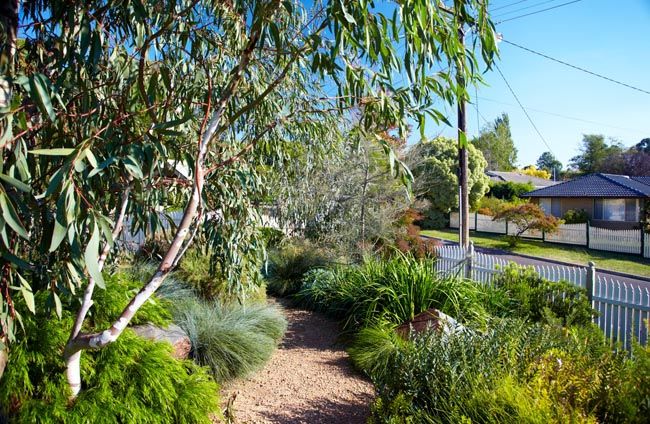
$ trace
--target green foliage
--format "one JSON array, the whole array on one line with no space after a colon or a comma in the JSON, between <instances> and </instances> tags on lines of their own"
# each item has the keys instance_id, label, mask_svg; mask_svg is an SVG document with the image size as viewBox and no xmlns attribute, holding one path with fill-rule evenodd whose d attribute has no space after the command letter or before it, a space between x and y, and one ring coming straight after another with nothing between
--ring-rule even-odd
<instances>
[{"instance_id":1,"label":"green foliage","mask_svg":"<svg viewBox=\"0 0 650 424\"><path fill-rule=\"evenodd\" d=\"M494 122L482 129L478 138L474 138L471 143L482 153L487 163L487 169L497 171L510 171L516 168L517 156L517 150L512 139L508 115L505 113L496 118Z\"/></svg>"},{"instance_id":2,"label":"green foliage","mask_svg":"<svg viewBox=\"0 0 650 424\"><path fill-rule=\"evenodd\" d=\"M562 219L566 224L570 224L587 223L589 220L589 215L584 209L576 210L570 209L563 215Z\"/></svg>"},{"instance_id":3,"label":"green foliage","mask_svg":"<svg viewBox=\"0 0 650 424\"><path fill-rule=\"evenodd\" d=\"M489 329L484 332L467 331L446 335L430 332L417 335L395 348L397 353L391 351L386 369L367 367L379 392L373 409L372 423L457 423L462 422L549 423L643 422L647 417L650 382L646 368L639 377L633 375L647 365L649 349L637 347L638 353L631 357L623 353L613 353L604 343L598 329L576 327L567 329L555 325L529 324L516 320L492 321ZM383 349L385 339L366 338L365 350L370 354L374 347Z\"/></svg>"},{"instance_id":4,"label":"green foliage","mask_svg":"<svg viewBox=\"0 0 650 424\"><path fill-rule=\"evenodd\" d=\"M264 241L266 248L275 248L279 247L284 240L285 240L286 236L281 230L271 227L262 227L260 231L261 231L261 236Z\"/></svg>"},{"instance_id":5,"label":"green foliage","mask_svg":"<svg viewBox=\"0 0 650 424\"><path fill-rule=\"evenodd\" d=\"M185 282L204 298L209 299L215 299L221 297L225 297L228 287L227 281L219 271L213 264L210 257L198 249L192 249L185 254L176 272L176 277Z\"/></svg>"},{"instance_id":6,"label":"green foliage","mask_svg":"<svg viewBox=\"0 0 650 424\"><path fill-rule=\"evenodd\" d=\"M562 172L563 165L552 153L547 151L547 152L542 153L538 159L536 165L538 169L545 170L551 174L552 178L554 177L555 180L559 180Z\"/></svg>"},{"instance_id":7,"label":"green foliage","mask_svg":"<svg viewBox=\"0 0 650 424\"><path fill-rule=\"evenodd\" d=\"M423 140L411 148L407 155L407 163L412 171L415 179L413 189L416 196L427 200L431 203L430 211L424 211L425 217L423 227L440 228L445 224L447 214L453 209L458 208L458 179L457 175L458 145L455 140L439 137L432 140ZM468 182L470 207L474 209L479 201L487 191L489 186L489 178L485 173L487 164L481 152L470 143L467 148L468 156Z\"/></svg>"},{"instance_id":8,"label":"green foliage","mask_svg":"<svg viewBox=\"0 0 650 424\"><path fill-rule=\"evenodd\" d=\"M267 288L270 293L279 296L285 296L293 294L300 290L303 276L312 269L328 266L332 261L331 254L325 249L308 240L300 239L293 239L292 241L280 247L269 252L269 264L264 270L268 282Z\"/></svg>"},{"instance_id":9,"label":"green foliage","mask_svg":"<svg viewBox=\"0 0 650 424\"><path fill-rule=\"evenodd\" d=\"M125 309L129 302L142 286L142 281L132 276L127 272L117 272L113 274L104 276L107 286L106 290L97 290L94 296L97 304L102 306L91 308L87 322L88 328L100 328L109 326L115 318ZM160 326L166 326L172 322L172 317L169 309L171 302L158 296L154 296L141 307L138 312L131 321L132 324L136 325L150 322Z\"/></svg>"},{"instance_id":10,"label":"green foliage","mask_svg":"<svg viewBox=\"0 0 650 424\"><path fill-rule=\"evenodd\" d=\"M366 2L329 1L310 4L294 1L105 1L57 0L20 3L20 18L8 23L31 29L5 28L7 34L20 34L19 49L1 49L2 83L8 94L0 108L0 145L6 147L0 189L2 267L10 271L0 304L0 319L10 341L14 343L13 300L44 289L52 292L50 305L58 304L61 296L82 288L86 270L102 285L97 258L105 242L112 243L113 214L126 193L131 228L152 235L164 225L159 210L180 209L200 193L202 211L220 211L220 216L205 214L197 220L194 206L187 209L192 228L182 228L182 235L199 232L210 246L213 259L234 293L240 290L241 275L257 273L263 245L257 233L256 200L264 197L267 174L283 170L295 157L304 154L322 155L328 144L352 119L346 111L363 107L362 129L394 128L404 139L413 118L424 132L426 117L440 123L446 120L438 105L440 98L451 104L466 91L456 86L455 69L460 69L467 85L481 81L475 48L480 48L482 63L489 65L497 50L495 32L483 1L460 0L451 15L427 0L394 4L394 13ZM473 27L477 43L468 49L457 38L458 23ZM383 139L390 168L408 180L408 173ZM403 69L409 78L396 85L394 71ZM336 98L324 94L324 87L337 86ZM427 71L441 64L447 64L436 76Z\"/></svg>"},{"instance_id":11,"label":"green foliage","mask_svg":"<svg viewBox=\"0 0 650 424\"><path fill-rule=\"evenodd\" d=\"M623 146L617 141L611 138L609 144L605 141L604 135L590 134L584 134L580 150L580 154L571 159L571 167L583 174L587 174L601 172L605 171L606 164L612 157L620 155L623 151Z\"/></svg>"},{"instance_id":12,"label":"green foliage","mask_svg":"<svg viewBox=\"0 0 650 424\"><path fill-rule=\"evenodd\" d=\"M350 358L356 367L368 375L373 376L382 376L382 374L390 370L390 366L394 361L397 354L406 348L408 342L397 333L392 326L380 326L361 329L355 337L347 351L349 352Z\"/></svg>"},{"instance_id":13,"label":"green foliage","mask_svg":"<svg viewBox=\"0 0 650 424\"><path fill-rule=\"evenodd\" d=\"M537 322L543 321L550 315L559 319L565 325L588 325L591 321L596 312L592 309L585 290L568 282L552 282L544 279L531 267L520 266L511 262L495 276L491 288L497 292L492 295L492 299L497 299L501 294L502 298L487 307L492 314L503 317L516 317L528 319Z\"/></svg>"},{"instance_id":14,"label":"green foliage","mask_svg":"<svg viewBox=\"0 0 650 424\"><path fill-rule=\"evenodd\" d=\"M410 204L409 191L404 183L408 174L402 173L402 179L396 178L398 169L393 166L382 143L387 143L394 152L396 160L401 162L403 141L393 137L381 128L365 132L357 124L349 130L344 145L341 141L330 143L332 151L324 161L309 156L290 165L288 176L280 175L276 184L276 206L279 211L278 216L283 226L290 228L304 228L304 237L332 247L345 256L358 258L360 250L392 241L398 231L393 224Z\"/></svg>"},{"instance_id":15,"label":"green foliage","mask_svg":"<svg viewBox=\"0 0 650 424\"><path fill-rule=\"evenodd\" d=\"M509 181L505 182L490 183L490 188L488 194L488 196L504 200L511 201L521 198L523 194L534 190L534 186L530 183L517 183Z\"/></svg>"},{"instance_id":16,"label":"green foliage","mask_svg":"<svg viewBox=\"0 0 650 424\"><path fill-rule=\"evenodd\" d=\"M433 259L417 259L407 255L397 255L387 260L368 259L363 265L334 268L331 272L310 273L306 276L304 287L295 297L302 305L317 305L317 309L322 310L344 321L344 330L354 330L383 323L398 325L411 320L418 314L430 308L436 308L461 320L481 319L485 317L484 311L480 304L481 289L471 282L448 276L436 275Z\"/></svg>"},{"instance_id":17,"label":"green foliage","mask_svg":"<svg viewBox=\"0 0 650 424\"><path fill-rule=\"evenodd\" d=\"M502 210L507 207L516 204L517 201L513 202L509 202L495 197L485 196L480 201L477 206L477 213L490 216L494 216Z\"/></svg>"},{"instance_id":18,"label":"green foliage","mask_svg":"<svg viewBox=\"0 0 650 424\"><path fill-rule=\"evenodd\" d=\"M236 304L222 304L218 302L209 302L196 299L188 299L174 303L174 320L190 337L192 348L191 354L195 361L210 368L212 374L217 381L222 382L247 376L261 368L270 358L286 329L286 321L280 311L275 307L259 304L240 305Z\"/></svg>"},{"instance_id":19,"label":"green foliage","mask_svg":"<svg viewBox=\"0 0 650 424\"><path fill-rule=\"evenodd\" d=\"M72 405L69 404L69 390L64 375L63 351L73 322L72 314L65 309L61 320L42 311L47 296L40 294L36 298L40 313L35 316L24 317L25 337L10 349L10 363L0 381L0 409L9 414L13 421L21 423L85 423L89 422L210 423L212 415L219 412L218 386L204 369L187 360L176 360L171 355L171 346L166 343L155 343L139 338L128 329L116 342L99 351L92 351L83 356L81 361L84 390ZM129 280L120 276L108 286L102 301L109 311L124 307L129 298ZM151 320L158 325L167 324L170 314L161 310L161 300L146 303L136 316L135 321ZM94 313L92 321L100 329L107 325L110 314Z\"/></svg>"}]
</instances>

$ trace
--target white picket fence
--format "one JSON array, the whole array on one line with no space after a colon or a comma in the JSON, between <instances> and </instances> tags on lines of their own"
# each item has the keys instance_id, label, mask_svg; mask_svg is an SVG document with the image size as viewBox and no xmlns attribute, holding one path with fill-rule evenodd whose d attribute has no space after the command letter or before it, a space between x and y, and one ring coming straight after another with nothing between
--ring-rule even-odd
<instances>
[{"instance_id":1,"label":"white picket fence","mask_svg":"<svg viewBox=\"0 0 650 424\"><path fill-rule=\"evenodd\" d=\"M559 243L580 245L587 246L586 224L580 224L562 224L559 228L557 232L549 234L545 234L545 241Z\"/></svg>"},{"instance_id":2,"label":"white picket fence","mask_svg":"<svg viewBox=\"0 0 650 424\"><path fill-rule=\"evenodd\" d=\"M612 230L593 227L589 227L589 248L600 250L615 251L615 252L639 254L641 246L641 234L640 230Z\"/></svg>"},{"instance_id":3,"label":"white picket fence","mask_svg":"<svg viewBox=\"0 0 650 424\"><path fill-rule=\"evenodd\" d=\"M586 246L591 249L642 255L650 259L650 234L644 233L642 238L642 230L614 230L590 226L584 222L580 224L560 224L558 231L553 233L543 233L539 231L526 231L521 235L526 238L538 239L548 242ZM506 234L515 235L518 230L514 224L503 221L494 221L491 216L475 213L471 213L469 218L470 230L499 234ZM450 212L450 228L459 228L459 212Z\"/></svg>"},{"instance_id":4,"label":"white picket fence","mask_svg":"<svg viewBox=\"0 0 650 424\"><path fill-rule=\"evenodd\" d=\"M535 265L531 267L542 277L550 281L565 281L586 289L592 301L592 306L599 314L593 320L613 342L621 342L625 349L629 348L633 338L645 345L648 340L648 323L650 319L650 289L637 285L608 278L597 274L594 268L558 265ZM443 273L456 273L481 283L491 285L495 277L509 262L496 256L465 250L458 246L442 246L436 248L436 271Z\"/></svg>"}]
</instances>

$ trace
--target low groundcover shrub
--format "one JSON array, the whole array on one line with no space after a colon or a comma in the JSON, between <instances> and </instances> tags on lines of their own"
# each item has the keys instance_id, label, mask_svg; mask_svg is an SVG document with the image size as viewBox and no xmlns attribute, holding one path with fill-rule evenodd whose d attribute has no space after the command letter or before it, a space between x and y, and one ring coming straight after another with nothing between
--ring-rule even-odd
<instances>
[{"instance_id":1,"label":"low groundcover shrub","mask_svg":"<svg viewBox=\"0 0 650 424\"><path fill-rule=\"evenodd\" d=\"M27 335L11 349L9 363L0 382L0 409L14 423L107 423L124 422L159 423L210 423L211 416L219 412L218 386L206 369L196 365L191 360L177 360L171 356L171 345L143 340L127 329L116 342L99 351L87 351L82 356L82 384L84 389L73 404L69 404L69 391L64 376L63 350L74 320L69 307L64 308L61 319L45 312L46 293L36 296L39 314L22 317ZM89 330L104 328L109 324L110 310L123 308L129 300L129 292L135 284L122 275L107 278L107 288L96 297L106 309L94 309ZM164 306L164 301L154 299L143 306L134 319L134 324L150 321L158 325L167 325L171 316Z\"/></svg>"}]
</instances>

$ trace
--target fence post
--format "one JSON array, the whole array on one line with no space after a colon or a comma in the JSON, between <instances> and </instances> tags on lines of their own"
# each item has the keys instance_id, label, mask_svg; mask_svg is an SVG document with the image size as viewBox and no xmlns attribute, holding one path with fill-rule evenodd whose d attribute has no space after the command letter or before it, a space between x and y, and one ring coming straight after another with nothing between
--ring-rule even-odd
<instances>
[{"instance_id":1,"label":"fence post","mask_svg":"<svg viewBox=\"0 0 650 424\"><path fill-rule=\"evenodd\" d=\"M478 213L479 212L475 211L475 229L473 230L478 231Z\"/></svg>"},{"instance_id":2,"label":"fence post","mask_svg":"<svg viewBox=\"0 0 650 424\"><path fill-rule=\"evenodd\" d=\"M465 278L467 279L471 279L472 277L472 270L474 251L474 242L470 241L469 247L465 255Z\"/></svg>"},{"instance_id":3,"label":"fence post","mask_svg":"<svg viewBox=\"0 0 650 424\"><path fill-rule=\"evenodd\" d=\"M642 257L644 257L645 245L645 237L643 225L642 224L640 231L641 236L640 243L640 253Z\"/></svg>"},{"instance_id":4,"label":"fence post","mask_svg":"<svg viewBox=\"0 0 650 424\"><path fill-rule=\"evenodd\" d=\"M545 232L546 231L542 230L542 241L545 242Z\"/></svg>"},{"instance_id":5,"label":"fence post","mask_svg":"<svg viewBox=\"0 0 650 424\"><path fill-rule=\"evenodd\" d=\"M588 264L587 272L586 285L585 287L586 289L589 302L592 304L593 300L593 292L596 279L596 271L595 264L592 260Z\"/></svg>"},{"instance_id":6,"label":"fence post","mask_svg":"<svg viewBox=\"0 0 650 424\"><path fill-rule=\"evenodd\" d=\"M505 223L505 235L508 235L508 221L506 218Z\"/></svg>"},{"instance_id":7,"label":"fence post","mask_svg":"<svg viewBox=\"0 0 650 424\"><path fill-rule=\"evenodd\" d=\"M586 223L586 247L589 248L590 248L590 226L589 219Z\"/></svg>"}]
</instances>

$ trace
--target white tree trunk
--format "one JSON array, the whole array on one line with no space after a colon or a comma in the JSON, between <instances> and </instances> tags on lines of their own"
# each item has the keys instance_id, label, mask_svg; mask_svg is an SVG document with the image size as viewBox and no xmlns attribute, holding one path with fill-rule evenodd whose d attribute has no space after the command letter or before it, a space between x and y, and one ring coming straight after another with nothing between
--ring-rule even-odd
<instances>
[{"instance_id":1,"label":"white tree trunk","mask_svg":"<svg viewBox=\"0 0 650 424\"><path fill-rule=\"evenodd\" d=\"M207 127L201 136L196 157L192 195L185 209L183 217L180 222L173 240L156 271L149 281L129 303L116 321L107 329L100 333L86 334L78 333L67 342L64 355L67 367L66 376L73 400L81 389L80 368L79 364L81 351L91 349L100 349L115 341L127 326L137 311L153 294L160 286L179 259L180 252L184 252L183 245L199 208L205 178L204 171L204 163L210 143L214 136L218 134L218 128L228 103L235 93L243 75L243 71L247 67L260 35L259 31L250 35L248 44L242 53L240 61L215 108Z\"/></svg>"}]
</instances>

